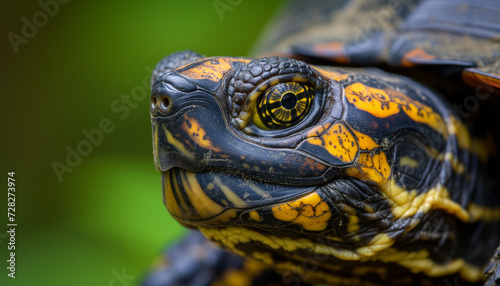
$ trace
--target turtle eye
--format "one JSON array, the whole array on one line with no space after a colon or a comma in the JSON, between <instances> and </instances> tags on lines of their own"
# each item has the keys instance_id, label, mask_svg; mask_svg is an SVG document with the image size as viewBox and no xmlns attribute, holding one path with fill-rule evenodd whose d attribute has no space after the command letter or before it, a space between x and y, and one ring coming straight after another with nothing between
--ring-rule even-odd
<instances>
[{"instance_id":1,"label":"turtle eye","mask_svg":"<svg viewBox=\"0 0 500 286\"><path fill-rule=\"evenodd\" d=\"M314 95L312 88L304 84L295 82L278 83L268 89L261 98L253 115L253 121L256 126L262 129L269 130L283 129L294 125L302 120L309 112Z\"/></svg>"}]
</instances>

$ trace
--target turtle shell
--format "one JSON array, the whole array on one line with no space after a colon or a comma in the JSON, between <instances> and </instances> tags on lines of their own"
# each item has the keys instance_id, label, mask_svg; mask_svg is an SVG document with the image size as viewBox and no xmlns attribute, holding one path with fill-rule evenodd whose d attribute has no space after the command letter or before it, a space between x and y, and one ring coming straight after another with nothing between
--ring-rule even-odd
<instances>
[{"instance_id":1,"label":"turtle shell","mask_svg":"<svg viewBox=\"0 0 500 286\"><path fill-rule=\"evenodd\" d=\"M279 54L297 57L304 57L309 61L333 64L361 66L375 65L396 68L430 67L446 77L459 76L464 83L485 93L499 93L500 83L500 11L496 0L435 0L429 1L413 0L403 1L381 0L371 1L349 0L335 1L317 0L312 2L294 1L283 10L270 27L254 50L254 54Z\"/></svg>"}]
</instances>

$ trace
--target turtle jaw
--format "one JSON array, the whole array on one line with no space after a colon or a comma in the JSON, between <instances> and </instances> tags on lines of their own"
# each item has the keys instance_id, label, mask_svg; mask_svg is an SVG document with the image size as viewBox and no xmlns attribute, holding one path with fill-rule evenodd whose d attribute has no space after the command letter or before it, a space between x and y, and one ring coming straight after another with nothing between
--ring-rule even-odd
<instances>
[{"instance_id":1,"label":"turtle jaw","mask_svg":"<svg viewBox=\"0 0 500 286\"><path fill-rule=\"evenodd\" d=\"M154 155L157 168L162 171L162 186L165 205L174 218L186 227L195 228L199 226L218 226L235 223L235 221L255 223L263 217L256 211L252 212L253 208L262 208L270 205L282 203L314 192L324 179L322 175L326 169L304 167L304 161L311 160L286 149L281 152L252 143L236 136L227 130L222 119L211 116L211 123L201 119L208 116L209 108L197 105L183 108L167 117L152 117ZM315 175L310 177L299 177L298 172L293 170L304 170ZM269 207L263 216L273 217ZM269 160L276 156L279 161ZM215 138L208 134L219 134Z\"/></svg>"},{"instance_id":2,"label":"turtle jaw","mask_svg":"<svg viewBox=\"0 0 500 286\"><path fill-rule=\"evenodd\" d=\"M293 201L301 197L307 197L317 193L318 187L301 187L271 184L225 173L213 172L195 173L179 168L175 168L162 173L162 186L164 202L168 210L175 219L184 226L192 228L205 227L220 227L232 225L244 225L250 227L254 225L273 225L272 221L278 222L283 220L274 208L287 202ZM319 223L316 218L307 223L313 228ZM326 226L327 220L331 217L326 215L319 221ZM329 206L324 209L331 210Z\"/></svg>"}]
</instances>

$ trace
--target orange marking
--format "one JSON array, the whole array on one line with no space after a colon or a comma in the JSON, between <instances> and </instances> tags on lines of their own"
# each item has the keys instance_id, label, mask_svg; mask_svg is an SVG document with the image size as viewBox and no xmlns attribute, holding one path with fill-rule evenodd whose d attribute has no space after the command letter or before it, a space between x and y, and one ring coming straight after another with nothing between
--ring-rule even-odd
<instances>
[{"instance_id":1,"label":"orange marking","mask_svg":"<svg viewBox=\"0 0 500 286\"><path fill-rule=\"evenodd\" d=\"M326 123L326 124L318 126L315 127L308 131L306 136L307 138L314 137L318 137L327 129L331 126L331 123Z\"/></svg>"},{"instance_id":2,"label":"orange marking","mask_svg":"<svg viewBox=\"0 0 500 286\"><path fill-rule=\"evenodd\" d=\"M478 80L484 83L494 87L497 89L500 89L500 75L495 74L487 75L480 74L476 73L475 75Z\"/></svg>"},{"instance_id":3,"label":"orange marking","mask_svg":"<svg viewBox=\"0 0 500 286\"><path fill-rule=\"evenodd\" d=\"M321 163L318 162L313 159L305 157L305 161L299 170L299 171L310 170L317 170L322 171L326 169L326 166Z\"/></svg>"},{"instance_id":4,"label":"orange marking","mask_svg":"<svg viewBox=\"0 0 500 286\"><path fill-rule=\"evenodd\" d=\"M358 143L361 150L371 150L375 148L380 147L380 145L375 142L372 138L367 135L355 130L353 130L353 131L355 135L358 139Z\"/></svg>"},{"instance_id":5,"label":"orange marking","mask_svg":"<svg viewBox=\"0 0 500 286\"><path fill-rule=\"evenodd\" d=\"M341 81L347 79L350 75L348 74L340 73L336 71L331 70L327 70L316 67L314 68L317 70L325 76L332 79L336 81Z\"/></svg>"},{"instance_id":6,"label":"orange marking","mask_svg":"<svg viewBox=\"0 0 500 286\"><path fill-rule=\"evenodd\" d=\"M446 125L441 116L430 107L410 98L404 94L391 89L384 90L366 86L360 83L355 83L345 87L345 94L349 102L356 106L357 109L363 110L377 117L382 118L388 117L399 113L403 111L413 120L417 122L426 124L440 133L445 136L447 135L446 130Z\"/></svg>"},{"instance_id":7,"label":"orange marking","mask_svg":"<svg viewBox=\"0 0 500 286\"><path fill-rule=\"evenodd\" d=\"M338 42L328 42L326 43L321 43L317 44L312 47L313 53L313 54L320 55L342 64L349 64L350 60L346 57L342 43Z\"/></svg>"},{"instance_id":8,"label":"orange marking","mask_svg":"<svg viewBox=\"0 0 500 286\"><path fill-rule=\"evenodd\" d=\"M402 60L402 65L405 67L412 67L416 65L415 63L411 61L412 59L423 60L428 60L435 59L435 56L427 53L426 51L421 48L418 48L411 50L405 54Z\"/></svg>"},{"instance_id":9,"label":"orange marking","mask_svg":"<svg viewBox=\"0 0 500 286\"><path fill-rule=\"evenodd\" d=\"M368 167L372 167L373 165L372 157L368 154L370 153L364 153L360 154L360 155L357 163L364 166Z\"/></svg>"},{"instance_id":10,"label":"orange marking","mask_svg":"<svg viewBox=\"0 0 500 286\"><path fill-rule=\"evenodd\" d=\"M207 79L212 81L217 82L222 79L223 75L232 69L231 62L235 61L237 60L227 59L215 58L211 60L206 60L195 66L189 69L185 70L180 73L192 79Z\"/></svg>"},{"instance_id":11,"label":"orange marking","mask_svg":"<svg viewBox=\"0 0 500 286\"><path fill-rule=\"evenodd\" d=\"M321 199L321 197L316 193L312 193L306 196L290 202L272 207L273 214L275 218L284 221L300 224L307 230L314 231L321 231L327 228L328 221L331 217L330 209L327 203Z\"/></svg>"},{"instance_id":12,"label":"orange marking","mask_svg":"<svg viewBox=\"0 0 500 286\"><path fill-rule=\"evenodd\" d=\"M389 164L385 152L381 152L377 154L370 155L370 153L361 153L356 163L357 167L351 167L346 169L346 175L378 183L382 183L387 181L391 174L391 168Z\"/></svg>"},{"instance_id":13,"label":"orange marking","mask_svg":"<svg viewBox=\"0 0 500 286\"><path fill-rule=\"evenodd\" d=\"M495 73L490 73L482 71L478 69L465 69L462 73L462 78L466 84L472 87L476 88L476 92L485 93L484 97L488 97L490 92L497 95L500 95L500 75ZM478 88L483 88L487 91L479 91Z\"/></svg>"},{"instance_id":14,"label":"orange marking","mask_svg":"<svg viewBox=\"0 0 500 286\"><path fill-rule=\"evenodd\" d=\"M185 121L183 123L182 128L190 138L202 148L218 152L221 150L214 146L206 133L201 125L194 119L189 117L185 113L184 117Z\"/></svg>"},{"instance_id":15,"label":"orange marking","mask_svg":"<svg viewBox=\"0 0 500 286\"><path fill-rule=\"evenodd\" d=\"M373 164L374 168L383 178L388 179L390 175L391 171L391 167L388 163L386 155L384 152L382 152L378 154L375 154L372 156L373 160Z\"/></svg>"},{"instance_id":16,"label":"orange marking","mask_svg":"<svg viewBox=\"0 0 500 286\"><path fill-rule=\"evenodd\" d=\"M310 138L305 141L311 144L321 146L327 150L330 154L344 162L351 162L354 160L359 148L354 137L342 123L335 123L330 129L319 138Z\"/></svg>"}]
</instances>

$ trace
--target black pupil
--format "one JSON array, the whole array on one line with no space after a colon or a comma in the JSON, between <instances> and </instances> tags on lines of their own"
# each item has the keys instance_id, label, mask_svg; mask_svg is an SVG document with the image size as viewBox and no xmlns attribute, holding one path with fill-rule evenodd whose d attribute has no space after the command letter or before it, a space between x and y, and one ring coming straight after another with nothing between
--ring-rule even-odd
<instances>
[{"instance_id":1,"label":"black pupil","mask_svg":"<svg viewBox=\"0 0 500 286\"><path fill-rule=\"evenodd\" d=\"M293 109L296 105L297 103L297 99L295 95L295 94L289 92L284 95L281 100L281 104L285 109L289 110Z\"/></svg>"}]
</instances>

